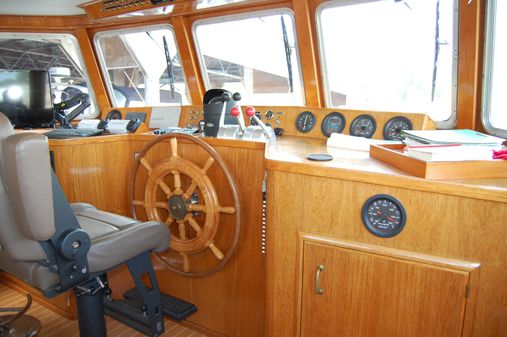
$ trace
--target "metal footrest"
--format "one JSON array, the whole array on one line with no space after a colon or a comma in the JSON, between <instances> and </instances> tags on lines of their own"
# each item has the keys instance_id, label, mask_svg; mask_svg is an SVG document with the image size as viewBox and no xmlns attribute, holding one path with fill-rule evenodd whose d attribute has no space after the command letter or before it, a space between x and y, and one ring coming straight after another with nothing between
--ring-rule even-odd
<instances>
[{"instance_id":1,"label":"metal footrest","mask_svg":"<svg viewBox=\"0 0 507 337\"><path fill-rule=\"evenodd\" d=\"M169 295L162 293L160 293L162 305L162 312L166 315L170 317L175 320L182 320L197 311L197 307L193 304ZM124 293L124 298L131 303L137 303L135 307L140 308L143 304L137 288L132 288Z\"/></svg>"}]
</instances>

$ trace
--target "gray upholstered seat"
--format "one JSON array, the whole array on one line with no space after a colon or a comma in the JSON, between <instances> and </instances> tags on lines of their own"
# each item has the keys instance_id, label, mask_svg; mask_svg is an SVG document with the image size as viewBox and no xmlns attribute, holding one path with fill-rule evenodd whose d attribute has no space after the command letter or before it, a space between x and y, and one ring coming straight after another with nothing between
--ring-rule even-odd
<instances>
[{"instance_id":1,"label":"gray upholstered seat","mask_svg":"<svg viewBox=\"0 0 507 337\"><path fill-rule=\"evenodd\" d=\"M157 222L141 222L127 217L101 211L91 205L82 203L68 205L65 198L59 197L61 189L55 190L55 182L50 163L48 142L45 136L34 133L25 133L15 134L8 119L0 112L0 268L48 294L66 290L64 284L70 287L79 286L75 280L92 281L112 268L148 252L166 250L169 244L170 234L166 226ZM56 260L66 262L68 278L64 283L62 279L64 266L57 265ZM67 227L68 222L75 223L75 228L58 228L62 222ZM80 249L87 245L85 255L83 259L79 259ZM68 235L76 228L78 239ZM70 246L65 246L67 238L72 241ZM64 213L72 216L60 219ZM72 262L74 252L77 262Z\"/></svg>"}]
</instances>

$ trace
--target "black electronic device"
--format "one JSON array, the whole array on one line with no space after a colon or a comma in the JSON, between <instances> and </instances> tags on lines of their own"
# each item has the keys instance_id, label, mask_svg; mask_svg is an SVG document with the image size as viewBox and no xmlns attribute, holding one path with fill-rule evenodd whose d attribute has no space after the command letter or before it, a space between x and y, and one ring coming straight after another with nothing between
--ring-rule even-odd
<instances>
[{"instance_id":1,"label":"black electronic device","mask_svg":"<svg viewBox=\"0 0 507 337\"><path fill-rule=\"evenodd\" d=\"M9 119L15 128L30 128L49 127L53 125L55 116L53 108L49 77L48 71L33 70L35 71L0 71L0 112L3 112Z\"/></svg>"},{"instance_id":2,"label":"black electronic device","mask_svg":"<svg viewBox=\"0 0 507 337\"><path fill-rule=\"evenodd\" d=\"M228 91L224 89L209 89L205 94L203 100L203 115L205 124L204 125L204 132L206 136L216 137L220 126L220 120L223 110L224 112L224 116L223 125L238 125L238 119L235 117L230 114L231 108L238 104L236 103L241 99L241 95L238 93L232 94Z\"/></svg>"},{"instance_id":3,"label":"black electronic device","mask_svg":"<svg viewBox=\"0 0 507 337\"><path fill-rule=\"evenodd\" d=\"M142 121L138 118L133 118L135 119L130 119L130 120L127 125L127 131L132 133L136 131L142 123Z\"/></svg>"},{"instance_id":4,"label":"black electronic device","mask_svg":"<svg viewBox=\"0 0 507 337\"><path fill-rule=\"evenodd\" d=\"M62 128L71 128L71 122L81 114L91 105L89 99L89 95L85 93L78 93L71 98L65 101L58 103L54 105L55 117L60 123ZM73 108L73 110L69 110Z\"/></svg>"}]
</instances>

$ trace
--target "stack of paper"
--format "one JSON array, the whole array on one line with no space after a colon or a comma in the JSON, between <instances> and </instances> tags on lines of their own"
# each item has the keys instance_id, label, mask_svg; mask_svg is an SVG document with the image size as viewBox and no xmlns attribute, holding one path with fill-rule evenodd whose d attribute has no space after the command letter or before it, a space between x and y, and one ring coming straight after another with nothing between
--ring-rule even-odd
<instances>
[{"instance_id":1,"label":"stack of paper","mask_svg":"<svg viewBox=\"0 0 507 337\"><path fill-rule=\"evenodd\" d=\"M406 155L417 159L430 162L441 161L459 161L482 160L491 160L493 157L493 150L501 149L501 146L475 145L470 145L454 144L444 145L436 144L438 145L408 146L405 147L404 152Z\"/></svg>"},{"instance_id":2,"label":"stack of paper","mask_svg":"<svg viewBox=\"0 0 507 337\"><path fill-rule=\"evenodd\" d=\"M405 138L404 143L408 145L433 144L456 144L479 145L501 145L505 140L505 139L466 129L460 129L458 130L402 130L401 133Z\"/></svg>"}]
</instances>

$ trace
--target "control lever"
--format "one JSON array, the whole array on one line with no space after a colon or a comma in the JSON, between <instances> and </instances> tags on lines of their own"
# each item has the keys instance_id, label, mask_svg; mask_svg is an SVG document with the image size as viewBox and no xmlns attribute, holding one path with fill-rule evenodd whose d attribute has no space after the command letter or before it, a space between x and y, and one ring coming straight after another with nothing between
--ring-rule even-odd
<instances>
[{"instance_id":1,"label":"control lever","mask_svg":"<svg viewBox=\"0 0 507 337\"><path fill-rule=\"evenodd\" d=\"M273 130L265 125L259 117L255 114L255 110L252 106L248 106L245 110L245 114L250 118L254 118L253 119L257 124L257 125L261 127L268 141L272 142L276 141L276 136Z\"/></svg>"},{"instance_id":2,"label":"control lever","mask_svg":"<svg viewBox=\"0 0 507 337\"><path fill-rule=\"evenodd\" d=\"M232 107L230 112L231 116L236 117L238 121L239 131L239 135L237 136L241 137L244 134L245 130L244 122L242 117L241 114L241 110L239 106L235 106L233 107Z\"/></svg>"}]
</instances>

